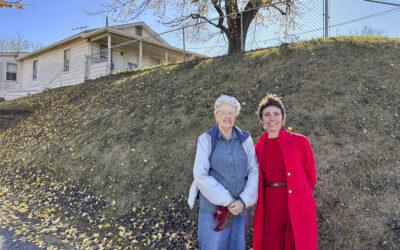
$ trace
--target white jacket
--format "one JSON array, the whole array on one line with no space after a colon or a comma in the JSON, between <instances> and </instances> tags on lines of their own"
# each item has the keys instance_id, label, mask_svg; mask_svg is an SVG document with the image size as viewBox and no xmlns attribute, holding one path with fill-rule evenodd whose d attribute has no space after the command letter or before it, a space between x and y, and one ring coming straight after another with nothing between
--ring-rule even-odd
<instances>
[{"instance_id":1,"label":"white jacket","mask_svg":"<svg viewBox=\"0 0 400 250\"><path fill-rule=\"evenodd\" d=\"M231 202L233 198L227 189L226 189L213 177L208 174L210 166L209 160L212 148L212 136L216 136L215 131L216 125L213 128L199 136L198 141L196 154L193 171L194 180L190 188L188 202L190 208L193 208L199 189L203 196L213 204L224 206L228 206ZM258 186L258 165L256 157L254 145L251 137L249 133L245 132L248 137L241 143L247 155L248 162L247 166L248 176L245 187L242 193L239 195L245 204L246 208L253 206L257 202ZM237 128L234 127L236 133L244 133Z\"/></svg>"}]
</instances>

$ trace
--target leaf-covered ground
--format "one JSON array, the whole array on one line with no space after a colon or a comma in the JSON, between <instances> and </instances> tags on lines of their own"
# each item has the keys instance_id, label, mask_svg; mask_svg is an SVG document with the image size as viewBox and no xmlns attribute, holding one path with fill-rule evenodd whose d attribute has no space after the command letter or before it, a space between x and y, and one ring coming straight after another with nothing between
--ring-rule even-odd
<instances>
[{"instance_id":1,"label":"leaf-covered ground","mask_svg":"<svg viewBox=\"0 0 400 250\"><path fill-rule=\"evenodd\" d=\"M251 52L241 55L202 60L176 65L168 65L148 70L127 72L86 82L80 85L51 90L34 96L0 104L0 226L13 231L19 240L33 242L40 247L69 249L82 248L112 249L125 248L166 248L175 249L196 247L196 210L190 211L186 203L186 197L192 178L192 166L197 136L213 124L213 103L222 92L236 96L242 104L243 109L237 123L241 128L251 131L255 140L262 133L255 112L259 100L267 93L276 93L283 96L288 112L287 125L311 138L317 160L317 188L315 194L318 208L319 244L321 249L395 249L400 247L400 214L398 210L400 182L400 40L375 37L345 37L333 39L320 40Z\"/></svg>"}]
</instances>

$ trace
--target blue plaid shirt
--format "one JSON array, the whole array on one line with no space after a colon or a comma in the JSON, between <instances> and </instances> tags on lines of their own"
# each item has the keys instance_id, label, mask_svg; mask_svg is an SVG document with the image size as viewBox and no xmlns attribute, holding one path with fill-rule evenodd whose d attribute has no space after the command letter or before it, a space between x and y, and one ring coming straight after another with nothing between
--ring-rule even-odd
<instances>
[{"instance_id":1,"label":"blue plaid shirt","mask_svg":"<svg viewBox=\"0 0 400 250\"><path fill-rule=\"evenodd\" d=\"M209 175L215 178L220 184L226 188L235 199L238 199L240 194L242 193L246 184L248 174L247 167L248 162L246 153L241 143L234 130L232 132L232 137L230 140L226 140L223 136L222 132L218 130L217 142L210 158L210 164ZM199 203L200 209L205 210L211 213L215 213L216 209L216 206L207 200L200 192L199 197Z\"/></svg>"}]
</instances>

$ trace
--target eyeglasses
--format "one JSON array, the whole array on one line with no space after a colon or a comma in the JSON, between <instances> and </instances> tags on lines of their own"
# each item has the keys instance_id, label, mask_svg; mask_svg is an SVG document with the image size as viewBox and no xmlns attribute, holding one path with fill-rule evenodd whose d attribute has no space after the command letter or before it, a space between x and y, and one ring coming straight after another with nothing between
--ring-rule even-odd
<instances>
[{"instance_id":1,"label":"eyeglasses","mask_svg":"<svg viewBox=\"0 0 400 250\"><path fill-rule=\"evenodd\" d=\"M225 117L232 117L236 116L236 113L234 112L218 111L217 112L218 114Z\"/></svg>"}]
</instances>

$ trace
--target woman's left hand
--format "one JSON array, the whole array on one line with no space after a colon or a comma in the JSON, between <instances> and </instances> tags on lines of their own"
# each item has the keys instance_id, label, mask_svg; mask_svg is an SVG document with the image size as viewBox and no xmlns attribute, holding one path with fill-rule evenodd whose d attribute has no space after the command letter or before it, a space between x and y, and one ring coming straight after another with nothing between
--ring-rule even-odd
<instances>
[{"instance_id":1,"label":"woman's left hand","mask_svg":"<svg viewBox=\"0 0 400 250\"><path fill-rule=\"evenodd\" d=\"M235 201L228 206L229 211L234 215L237 215L241 213L244 209L244 204L239 200L237 200Z\"/></svg>"}]
</instances>

